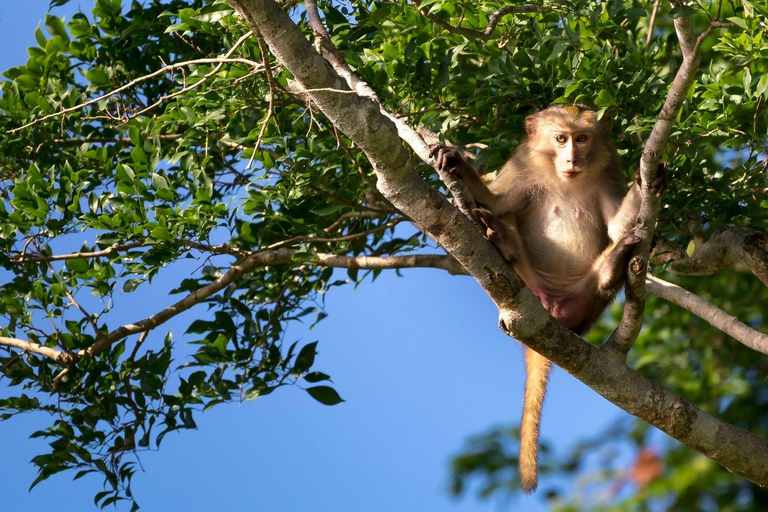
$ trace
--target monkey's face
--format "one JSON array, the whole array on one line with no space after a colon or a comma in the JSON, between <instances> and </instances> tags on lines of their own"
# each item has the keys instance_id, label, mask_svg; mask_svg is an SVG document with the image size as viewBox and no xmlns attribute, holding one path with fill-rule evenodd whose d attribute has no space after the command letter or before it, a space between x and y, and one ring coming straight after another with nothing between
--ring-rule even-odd
<instances>
[{"instance_id":1,"label":"monkey's face","mask_svg":"<svg viewBox=\"0 0 768 512\"><path fill-rule=\"evenodd\" d=\"M540 156L536 160L548 160L547 167L552 168L559 179L566 182L581 182L592 177L598 177L610 154L611 145L608 139L608 133L610 129L610 120L606 118L598 121L594 111L579 105L558 105L537 113L526 118L526 129L528 133L531 149Z\"/></svg>"},{"instance_id":2,"label":"monkey's face","mask_svg":"<svg viewBox=\"0 0 768 512\"><path fill-rule=\"evenodd\" d=\"M566 181L578 179L584 173L589 171L592 167L594 140L594 134L589 131L576 131L556 129L548 132L549 137L550 153L554 155L554 165L557 176Z\"/></svg>"}]
</instances>

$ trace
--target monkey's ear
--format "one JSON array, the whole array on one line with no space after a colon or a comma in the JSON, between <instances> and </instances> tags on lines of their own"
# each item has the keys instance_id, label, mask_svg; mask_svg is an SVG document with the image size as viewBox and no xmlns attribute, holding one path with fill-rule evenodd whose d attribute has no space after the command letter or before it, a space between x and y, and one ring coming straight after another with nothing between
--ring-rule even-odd
<instances>
[{"instance_id":1,"label":"monkey's ear","mask_svg":"<svg viewBox=\"0 0 768 512\"><path fill-rule=\"evenodd\" d=\"M539 122L538 117L538 113L530 115L525 118L525 126L527 134L529 139L533 140L536 136L537 127Z\"/></svg>"},{"instance_id":2,"label":"monkey's ear","mask_svg":"<svg viewBox=\"0 0 768 512\"><path fill-rule=\"evenodd\" d=\"M605 135L609 135L611 130L612 124L612 120L609 116L605 115L598 122L598 127L601 134Z\"/></svg>"}]
</instances>

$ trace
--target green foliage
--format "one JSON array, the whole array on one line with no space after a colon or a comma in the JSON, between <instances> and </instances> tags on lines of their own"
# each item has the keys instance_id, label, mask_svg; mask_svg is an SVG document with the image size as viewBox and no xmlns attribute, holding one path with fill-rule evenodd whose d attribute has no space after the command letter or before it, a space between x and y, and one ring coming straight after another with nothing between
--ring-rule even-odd
<instances>
[{"instance_id":1,"label":"green foliage","mask_svg":"<svg viewBox=\"0 0 768 512\"><path fill-rule=\"evenodd\" d=\"M0 263L5 269L0 291L1 334L77 354L113 332L121 336L104 350L65 368L38 354L0 347L0 373L18 393L0 399L1 419L32 410L51 413L53 425L33 435L49 439L50 450L35 459L40 481L55 473L74 468L76 478L94 470L105 477L105 490L95 498L100 507L131 497L130 484L139 451L157 447L168 432L195 427L194 415L219 403L258 398L300 381L310 397L327 406L342 402L327 375L313 368L317 346L285 340L289 322L323 319L323 293L342 282L314 261L317 254L391 255L426 247L426 238L394 227L403 220L377 192L369 162L292 86L291 75L263 50L239 17L223 0L178 0L124 4L117 0L96 0L91 15L77 14L67 22L48 14L25 63L4 71L0 92ZM374 88L388 110L459 144L482 144L478 161L497 169L523 136L524 116L553 103L587 103L613 119L613 131L629 180L682 59L672 20L689 15L701 33L718 7L708 3L671 9L663 2L647 41L652 5L635 0L535 2L538 11L504 16L489 40L452 33L424 15L410 2L359 1L320 4L333 40L357 74ZM734 26L718 30L703 43L701 66L663 155L673 176L657 230L684 247L728 224L766 231L765 168L768 41L764 35L767 6L745 1L722 6L722 17ZM650 303L648 324L633 354L633 366L713 413L764 436L768 419L754 405L768 397L761 360L688 313L659 302ZM664 453L669 472L640 494L605 505L620 510L638 509L673 497L690 509L711 499L725 510L761 510L763 495L752 487L737 509L735 497L746 484L673 444ZM146 337L119 329L136 320L119 313L158 289L149 287L164 278L178 300L197 303L197 316L181 335L185 345L175 346L171 332L151 329ZM454 491L462 492L473 475L484 474L483 496L515 488L514 456L505 453L504 431L473 443L472 454L456 459ZM732 271L707 280L679 280L758 329L764 326L765 290L750 276ZM421 1L419 8L448 24L483 31L501 1L468 3ZM283 248L295 250L288 262L261 267L225 282L218 293L208 293L247 253ZM648 439L632 424L603 438L639 449ZM544 472L569 474L579 471L583 449L564 461L548 456ZM309 36L303 6L290 11ZM431 169L420 166L426 180L442 188ZM366 275L350 269L348 282L360 283ZM608 465L601 481L616 479L616 467ZM64 260L51 256L76 252L88 254ZM232 61L214 60L232 50ZM605 339L606 326L591 334Z\"/></svg>"}]
</instances>

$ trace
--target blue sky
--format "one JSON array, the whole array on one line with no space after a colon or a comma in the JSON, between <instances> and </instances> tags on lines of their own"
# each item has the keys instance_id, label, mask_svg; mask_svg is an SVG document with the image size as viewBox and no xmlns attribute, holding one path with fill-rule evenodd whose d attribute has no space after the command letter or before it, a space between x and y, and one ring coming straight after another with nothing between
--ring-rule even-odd
<instances>
[{"instance_id":1,"label":"blue sky","mask_svg":"<svg viewBox=\"0 0 768 512\"><path fill-rule=\"evenodd\" d=\"M355 289L350 286L333 289L326 298L329 317L312 330L303 325L294 325L288 335L306 342L320 340L315 368L333 376L335 387L347 402L335 407L323 407L297 388L284 388L265 398L239 405L220 406L197 418L199 430L166 436L161 451L144 454L141 460L144 471L134 478L133 491L144 511L250 510L281 511L304 508L316 511L468 511L499 510L498 503L477 501L472 495L455 502L448 494L448 462L468 437L492 427L516 423L520 415L524 374L521 347L498 331L495 307L473 280L433 270L405 270L401 278L390 272ZM27 439L30 433L49 424L50 418L30 415L0 423L0 497L2 511L16 512L50 510L79 512L93 509L93 495L102 489L99 479L86 477L73 483L71 474L54 476L29 493L27 489L36 476L29 459L45 450L44 441ZM561 370L555 370L544 412L543 436L559 450L566 450L572 443L601 431L623 413ZM34 44L34 32L48 8L48 0L4 1L0 3L0 67L4 69L27 60L26 47ZM126 321L141 318L145 311L163 307L177 300L166 295L162 282L153 284L133 311L125 311ZM525 512L546 510L541 494L513 501L510 508ZM183 343L183 328L206 311L193 309L171 326L177 343ZM69 17L79 6L88 13L92 2L74 1L53 13ZM0 393L8 392L0 381Z\"/></svg>"}]
</instances>

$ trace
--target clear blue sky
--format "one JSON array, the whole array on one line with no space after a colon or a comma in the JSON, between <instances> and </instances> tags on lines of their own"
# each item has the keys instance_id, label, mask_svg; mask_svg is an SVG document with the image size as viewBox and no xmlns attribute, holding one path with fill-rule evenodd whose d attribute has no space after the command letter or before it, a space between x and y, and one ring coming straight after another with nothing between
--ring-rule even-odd
<instances>
[{"instance_id":1,"label":"clear blue sky","mask_svg":"<svg viewBox=\"0 0 768 512\"><path fill-rule=\"evenodd\" d=\"M447 494L449 458L460 450L466 438L492 427L517 423L520 414L523 382L522 349L498 330L495 307L473 280L433 270L383 274L375 283L333 289L326 298L329 316L312 331L299 324L290 333L306 342L320 340L316 368L333 376L335 387L347 402L335 407L323 407L297 388L286 388L254 402L215 408L197 419L199 430L166 436L161 451L144 454L141 460L145 472L134 477L133 490L144 511L295 510L368 512L401 511L498 511L498 503L478 502L472 495L456 502ZM43 441L27 439L31 431L49 425L50 417L24 416L0 424L0 509L5 512L45 511L80 512L94 509L93 495L102 489L99 479L86 477L73 483L71 474L58 475L27 491L36 474L29 460L46 448ZM555 370L544 414L543 434L559 451L599 431L623 413L561 370ZM35 44L33 33L47 9L49 0L1 1L0 10L0 69L27 61L26 47ZM124 320L137 320L147 309L166 306L174 301L155 283ZM541 494L509 502L509 508L524 512L547 510ZM88 13L92 2L75 0L53 13L68 17L80 7ZM186 324L206 310L192 310L172 327L178 344ZM0 394L9 392L0 381Z\"/></svg>"}]
</instances>

